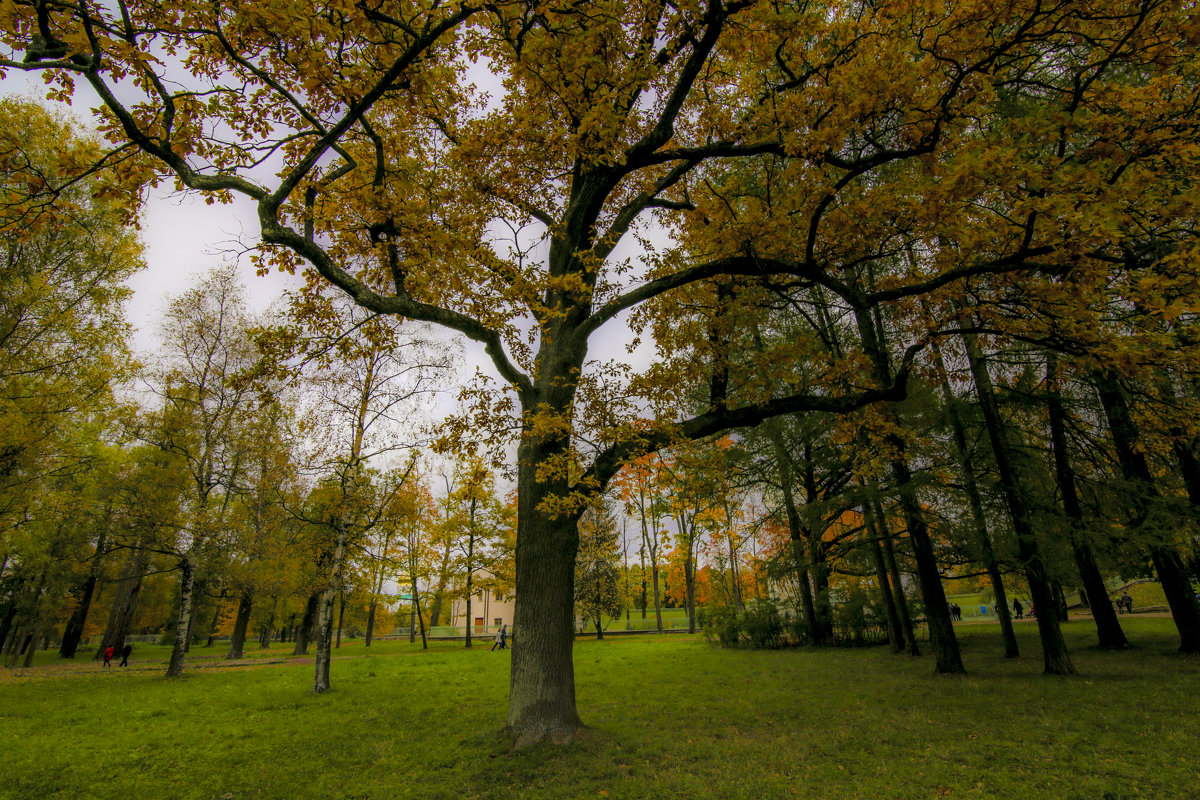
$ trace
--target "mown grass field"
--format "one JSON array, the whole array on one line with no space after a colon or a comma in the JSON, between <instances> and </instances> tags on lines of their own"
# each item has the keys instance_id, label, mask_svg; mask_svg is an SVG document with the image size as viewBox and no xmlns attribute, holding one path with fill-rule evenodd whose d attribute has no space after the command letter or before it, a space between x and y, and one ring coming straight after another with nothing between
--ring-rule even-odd
<instances>
[{"instance_id":1,"label":"mown grass field","mask_svg":"<svg viewBox=\"0 0 1200 800\"><path fill-rule=\"evenodd\" d=\"M0 798L193 798L207 800L266 798L907 798L1197 798L1200 786L1200 658L1176 654L1170 619L1122 618L1138 648L1114 654L1094 650L1090 622L1073 622L1066 628L1079 674L1071 679L1042 677L1034 625L1019 623L1023 658L1005 662L995 628L976 624L959 628L970 677L934 676L931 657L892 656L885 649L723 651L687 635L582 639L575 646L579 706L591 733L579 744L511 753L498 733L506 714L508 654L439 643L426 653L398 641L370 650L348 643L333 666L334 692L311 694L311 665L288 660L280 647L256 667L224 668L200 658L184 679L166 681L151 646L135 651L133 670L103 670L94 664L0 672Z\"/></svg>"}]
</instances>

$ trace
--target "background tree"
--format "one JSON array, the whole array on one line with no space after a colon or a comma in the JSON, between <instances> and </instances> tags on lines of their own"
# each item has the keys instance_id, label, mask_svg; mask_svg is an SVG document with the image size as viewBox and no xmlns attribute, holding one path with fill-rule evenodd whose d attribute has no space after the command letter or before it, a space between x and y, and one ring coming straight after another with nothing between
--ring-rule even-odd
<instances>
[{"instance_id":1,"label":"background tree","mask_svg":"<svg viewBox=\"0 0 1200 800\"><path fill-rule=\"evenodd\" d=\"M581 621L594 625L597 639L602 639L606 620L619 616L623 609L620 582L621 574L618 538L619 532L616 517L605 501L598 501L580 520L580 552L577 560L574 587L577 612Z\"/></svg>"}]
</instances>

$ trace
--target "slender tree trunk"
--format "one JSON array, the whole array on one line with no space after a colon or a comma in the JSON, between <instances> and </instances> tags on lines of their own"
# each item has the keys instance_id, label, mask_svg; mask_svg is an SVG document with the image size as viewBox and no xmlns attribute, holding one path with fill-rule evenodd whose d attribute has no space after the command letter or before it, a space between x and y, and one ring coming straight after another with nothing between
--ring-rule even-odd
<instances>
[{"instance_id":1,"label":"slender tree trunk","mask_svg":"<svg viewBox=\"0 0 1200 800\"><path fill-rule=\"evenodd\" d=\"M294 638L295 644L292 655L307 655L309 643L314 628L314 624L318 613L318 608L321 597L321 592L316 592L308 598L303 616L298 627L293 627L291 634Z\"/></svg>"},{"instance_id":2,"label":"slender tree trunk","mask_svg":"<svg viewBox=\"0 0 1200 800\"><path fill-rule=\"evenodd\" d=\"M209 647L213 646L214 641L222 607L224 594L222 597L217 599L212 621L205 646Z\"/></svg>"},{"instance_id":3,"label":"slender tree trunk","mask_svg":"<svg viewBox=\"0 0 1200 800\"><path fill-rule=\"evenodd\" d=\"M415 580L411 586L413 596L417 622L420 629L422 647L423 651L428 649L425 624L420 609L420 600L418 588Z\"/></svg>"},{"instance_id":4,"label":"slender tree trunk","mask_svg":"<svg viewBox=\"0 0 1200 800\"><path fill-rule=\"evenodd\" d=\"M178 677L182 675L192 613L195 566L189 554L185 555L180 563L179 604L174 641L166 677Z\"/></svg>"},{"instance_id":5,"label":"slender tree trunk","mask_svg":"<svg viewBox=\"0 0 1200 800\"><path fill-rule=\"evenodd\" d=\"M365 647L369 648L372 642L375 620L377 601L373 595L370 602L367 621L365 639Z\"/></svg>"},{"instance_id":6,"label":"slender tree trunk","mask_svg":"<svg viewBox=\"0 0 1200 800\"><path fill-rule=\"evenodd\" d=\"M966 674L954 631L932 541L906 456L907 446L901 437L892 433L887 440L891 451L890 468L911 543L919 581L924 599L931 642L936 655L936 671L941 674ZM882 329L876 329L867 308L855 308L854 312L862 344L874 367L876 381L881 385L890 385L893 380ZM883 412L899 430L899 421L891 407Z\"/></svg>"},{"instance_id":7,"label":"slender tree trunk","mask_svg":"<svg viewBox=\"0 0 1200 800\"><path fill-rule=\"evenodd\" d=\"M690 541L684 563L685 593L687 610L688 628L689 633L696 633L695 586L695 563Z\"/></svg>"},{"instance_id":8,"label":"slender tree trunk","mask_svg":"<svg viewBox=\"0 0 1200 800\"><path fill-rule=\"evenodd\" d=\"M902 653L905 648L905 640L889 578L881 542L882 534L875 523L874 515L870 509L870 502L866 500L863 504L863 515L876 572L876 577L885 613L889 642L894 653Z\"/></svg>"},{"instance_id":9,"label":"slender tree trunk","mask_svg":"<svg viewBox=\"0 0 1200 800\"><path fill-rule=\"evenodd\" d=\"M346 596L344 591L338 591L338 603L339 607L336 637L336 647L340 648L343 626L344 616L344 612L346 605Z\"/></svg>"},{"instance_id":10,"label":"slender tree trunk","mask_svg":"<svg viewBox=\"0 0 1200 800\"><path fill-rule=\"evenodd\" d=\"M263 628L262 632L259 639L260 649L269 649L272 636L275 613L272 612Z\"/></svg>"},{"instance_id":11,"label":"slender tree trunk","mask_svg":"<svg viewBox=\"0 0 1200 800\"><path fill-rule=\"evenodd\" d=\"M1135 498L1131 516L1134 529L1142 533L1150 511L1150 507L1159 497L1155 483L1144 455L1139 450L1140 434L1129 412L1128 405L1115 374L1098 372L1094 377L1099 396L1107 418L1122 472L1127 480L1140 488L1143 496ZM1200 613L1195 604L1189 580L1177 549L1156 533L1150 535L1149 548L1155 569L1167 599L1181 640L1180 651L1187 653L1200 653Z\"/></svg>"},{"instance_id":12,"label":"slender tree trunk","mask_svg":"<svg viewBox=\"0 0 1200 800\"><path fill-rule=\"evenodd\" d=\"M1128 643L1111 602L1104 581L1084 532L1084 517L1067 451L1066 416L1060 395L1057 360L1052 353L1047 358L1047 384L1049 389L1047 407L1056 480L1065 512L1071 526L1070 537L1073 554L1083 585L1083 594L1090 609L1097 631L1099 648L1115 650L1127 647Z\"/></svg>"},{"instance_id":13,"label":"slender tree trunk","mask_svg":"<svg viewBox=\"0 0 1200 800\"><path fill-rule=\"evenodd\" d=\"M225 659L236 660L243 657L246 635L252 608L253 596L251 590L245 590L241 594L230 643L230 647Z\"/></svg>"},{"instance_id":14,"label":"slender tree trunk","mask_svg":"<svg viewBox=\"0 0 1200 800\"><path fill-rule=\"evenodd\" d=\"M964 489L972 515L974 536L994 593L996 610L1001 629L1006 658L1017 658L1019 654L1003 577L987 526L981 494L975 478L975 469L959 407L958 399L953 393L948 382L947 372L940 349L935 343L933 350L935 361L941 376L941 391L947 412L964 482Z\"/></svg>"},{"instance_id":15,"label":"slender tree trunk","mask_svg":"<svg viewBox=\"0 0 1200 800\"><path fill-rule=\"evenodd\" d=\"M472 628L474 621L472 617L472 606L473 576L468 564L466 583L465 612L466 616L465 627L465 638L464 647L468 649L472 648Z\"/></svg>"},{"instance_id":16,"label":"slender tree trunk","mask_svg":"<svg viewBox=\"0 0 1200 800\"><path fill-rule=\"evenodd\" d=\"M1037 622L1043 652L1044 674L1071 675L1075 671L1062 636L1053 589L1043 561L1032 525L1028 504L996 399L990 375L974 335L963 333L962 338L984 420L993 450L1002 489L1017 538L1019 555L1024 566L1032 598L1039 611Z\"/></svg>"},{"instance_id":17,"label":"slender tree trunk","mask_svg":"<svg viewBox=\"0 0 1200 800\"><path fill-rule=\"evenodd\" d=\"M765 429L772 444L783 497L793 563L796 574L796 583L806 628L812 645L819 646L825 644L822 627L818 624L815 604L812 596L803 528L795 499L794 488L794 469L776 420L772 419L765 422Z\"/></svg>"},{"instance_id":18,"label":"slender tree trunk","mask_svg":"<svg viewBox=\"0 0 1200 800\"><path fill-rule=\"evenodd\" d=\"M657 633L664 633L661 609L661 603L659 581L659 571L656 552L652 551L651 565L653 593L655 608Z\"/></svg>"},{"instance_id":19,"label":"slender tree trunk","mask_svg":"<svg viewBox=\"0 0 1200 800\"><path fill-rule=\"evenodd\" d=\"M321 592L317 610L316 647L313 691L318 694L331 688L330 673L334 627L334 602L342 584L342 574L347 538L346 531L338 527L335 547L331 557L330 570L326 586Z\"/></svg>"},{"instance_id":20,"label":"slender tree trunk","mask_svg":"<svg viewBox=\"0 0 1200 800\"><path fill-rule=\"evenodd\" d=\"M874 515L877 527L882 534L883 554L892 584L897 612L908 648L910 656L920 656L920 648L903 585L903 582L895 552L894 542L883 510L877 495L873 491L869 506Z\"/></svg>"}]
</instances>

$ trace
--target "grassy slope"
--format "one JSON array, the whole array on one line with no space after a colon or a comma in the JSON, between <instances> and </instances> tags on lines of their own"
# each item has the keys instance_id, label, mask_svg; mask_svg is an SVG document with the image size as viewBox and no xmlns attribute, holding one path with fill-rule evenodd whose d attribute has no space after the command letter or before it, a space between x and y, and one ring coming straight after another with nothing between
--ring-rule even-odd
<instances>
[{"instance_id":1,"label":"grassy slope","mask_svg":"<svg viewBox=\"0 0 1200 800\"><path fill-rule=\"evenodd\" d=\"M1087 622L1067 626L1079 675L1071 679L1042 677L1033 624L1018 625L1024 658L1004 662L994 627L961 628L968 679L933 676L931 659L890 656L884 649L756 652L719 650L686 636L581 640L575 647L580 708L593 730L580 745L509 754L497 732L505 717L508 655L441 645L424 654L397 642L372 655L335 661L331 694L311 695L311 665L281 664L252 669L194 669L183 680L165 681L155 667L108 674L91 665L60 674L34 669L28 677L0 677L0 797L9 798L494 798L992 798L1196 798L1200 779L1200 659L1176 655L1169 619L1122 619L1139 648L1123 653L1097 653Z\"/></svg>"}]
</instances>

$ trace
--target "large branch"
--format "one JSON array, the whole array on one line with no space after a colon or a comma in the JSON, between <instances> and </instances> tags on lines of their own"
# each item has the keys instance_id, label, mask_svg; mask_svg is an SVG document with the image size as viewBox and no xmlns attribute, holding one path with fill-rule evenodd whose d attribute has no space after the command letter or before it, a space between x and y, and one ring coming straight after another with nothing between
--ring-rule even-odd
<instances>
[{"instance_id":1,"label":"large branch","mask_svg":"<svg viewBox=\"0 0 1200 800\"><path fill-rule=\"evenodd\" d=\"M815 265L782 259L762 258L751 255L736 255L717 259L647 282L612 299L597 309L575 329L573 336L586 338L603 324L622 312L674 289L696 282L720 276L755 276L790 275L803 277L823 285L842 296L859 297L851 287L837 280Z\"/></svg>"},{"instance_id":2,"label":"large branch","mask_svg":"<svg viewBox=\"0 0 1200 800\"><path fill-rule=\"evenodd\" d=\"M396 83L403 74L432 47L441 36L479 11L480 7L463 5L456 13L427 29L396 59L369 91L349 107L345 115L325 132L304 157L291 169L268 199L276 211L325 154L339 143L341 137L355 125Z\"/></svg>"},{"instance_id":3,"label":"large branch","mask_svg":"<svg viewBox=\"0 0 1200 800\"><path fill-rule=\"evenodd\" d=\"M841 396L800 393L738 408L710 411L661 430L618 443L599 454L591 467L580 481L580 485L597 487L600 492L624 464L683 440L696 440L737 428L752 427L769 419L786 414L816 412L845 414L878 402L892 402L904 399L907 391L907 381L913 359L925 345L920 343L908 347L891 386Z\"/></svg>"},{"instance_id":4,"label":"large branch","mask_svg":"<svg viewBox=\"0 0 1200 800\"><path fill-rule=\"evenodd\" d=\"M728 17L750 4L744 0L737 0L722 8L721 0L713 0L705 14L707 24L702 36L694 42L692 50L682 68L679 76L665 102L654 127L626 151L627 172L643 167L642 159L668 142L674 134L674 125L684 105L718 40Z\"/></svg>"},{"instance_id":5,"label":"large branch","mask_svg":"<svg viewBox=\"0 0 1200 800\"><path fill-rule=\"evenodd\" d=\"M532 391L532 382L507 356L499 333L473 318L459 312L417 301L410 296L387 296L379 294L337 265L324 249L298 232L282 224L275 215L278 209L269 201L259 203L259 220L264 242L286 247L310 262L322 277L347 294L357 304L376 313L404 316L411 319L429 322L457 331L485 345L486 351L502 377L523 394Z\"/></svg>"}]
</instances>

